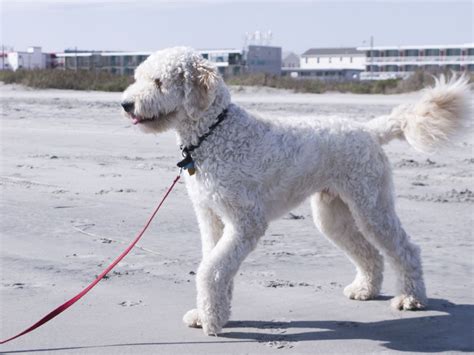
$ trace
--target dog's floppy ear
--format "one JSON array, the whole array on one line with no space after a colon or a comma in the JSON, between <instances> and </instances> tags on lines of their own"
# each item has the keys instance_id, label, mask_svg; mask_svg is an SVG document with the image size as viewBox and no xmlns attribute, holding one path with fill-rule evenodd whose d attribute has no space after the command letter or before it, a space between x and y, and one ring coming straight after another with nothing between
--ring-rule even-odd
<instances>
[{"instance_id":1,"label":"dog's floppy ear","mask_svg":"<svg viewBox=\"0 0 474 355\"><path fill-rule=\"evenodd\" d=\"M216 69L213 65L198 54L195 54L187 64L183 74L184 78L184 107L188 115L193 118L199 118L200 114L210 107L215 98L215 93L220 79Z\"/></svg>"}]
</instances>

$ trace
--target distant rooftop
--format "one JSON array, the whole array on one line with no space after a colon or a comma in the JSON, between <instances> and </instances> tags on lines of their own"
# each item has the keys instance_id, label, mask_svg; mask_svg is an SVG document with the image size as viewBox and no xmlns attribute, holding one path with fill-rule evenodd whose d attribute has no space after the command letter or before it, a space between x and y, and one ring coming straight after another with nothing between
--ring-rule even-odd
<instances>
[{"instance_id":1,"label":"distant rooftop","mask_svg":"<svg viewBox=\"0 0 474 355\"><path fill-rule=\"evenodd\" d=\"M64 50L64 53L96 53L113 52L118 52L116 51L112 51L94 50L88 50L80 49L68 48Z\"/></svg>"},{"instance_id":2,"label":"distant rooftop","mask_svg":"<svg viewBox=\"0 0 474 355\"><path fill-rule=\"evenodd\" d=\"M352 47L338 47L334 48L313 48L309 49L301 55L303 56L301 57L308 56L329 55L355 54L362 54L361 52L356 49L358 48Z\"/></svg>"},{"instance_id":3,"label":"distant rooftop","mask_svg":"<svg viewBox=\"0 0 474 355\"><path fill-rule=\"evenodd\" d=\"M62 53L56 53L57 56L62 57L76 57L97 55L104 56L128 56L143 55L148 56L154 53L154 51L107 51L91 50L93 51L81 50L67 49ZM216 49L199 49L195 50L199 53L204 54L238 53L242 54L242 50L234 48L218 48Z\"/></svg>"},{"instance_id":4,"label":"distant rooftop","mask_svg":"<svg viewBox=\"0 0 474 355\"><path fill-rule=\"evenodd\" d=\"M433 45L404 45L382 46L378 46L368 47L370 46L358 47L357 49L361 51L378 50L392 50L427 49L444 49L467 48L474 48L474 43L465 43L463 44L455 44Z\"/></svg>"}]
</instances>

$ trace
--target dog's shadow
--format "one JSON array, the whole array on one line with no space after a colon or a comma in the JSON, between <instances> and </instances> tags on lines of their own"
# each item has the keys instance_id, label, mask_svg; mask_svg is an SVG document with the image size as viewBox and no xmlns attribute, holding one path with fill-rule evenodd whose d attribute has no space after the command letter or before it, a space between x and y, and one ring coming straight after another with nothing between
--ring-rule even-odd
<instances>
[{"instance_id":1,"label":"dog's shadow","mask_svg":"<svg viewBox=\"0 0 474 355\"><path fill-rule=\"evenodd\" d=\"M260 342L292 342L363 339L377 341L387 348L400 351L421 352L459 351L466 352L474 350L473 330L474 322L474 305L457 305L443 299L429 299L429 310L439 311L446 314L425 317L421 311L419 317L410 317L374 322L332 321L290 321L286 322L270 321L232 321L228 323L220 337L247 340L251 339ZM248 331L248 328L257 328L265 331ZM235 328L246 328L245 331L236 331ZM294 328L305 330L295 332Z\"/></svg>"},{"instance_id":2,"label":"dog's shadow","mask_svg":"<svg viewBox=\"0 0 474 355\"><path fill-rule=\"evenodd\" d=\"M371 340L379 342L388 349L411 352L432 352L451 351L468 352L474 350L473 338L474 312L474 305L457 305L443 299L429 299L429 310L443 312L443 315L427 316L420 312L420 316L365 323L349 321L291 321L287 322L267 321L230 321L226 326L223 333L214 339L205 338L201 341L156 342L136 343L127 343L49 348L6 351L2 354L84 350L107 351L113 349L128 347L150 347L182 345L226 344L230 345L243 342L296 342L334 340ZM293 332L294 328L305 331ZM237 328L246 328L242 331L236 331ZM259 329L253 331L248 328Z\"/></svg>"}]
</instances>

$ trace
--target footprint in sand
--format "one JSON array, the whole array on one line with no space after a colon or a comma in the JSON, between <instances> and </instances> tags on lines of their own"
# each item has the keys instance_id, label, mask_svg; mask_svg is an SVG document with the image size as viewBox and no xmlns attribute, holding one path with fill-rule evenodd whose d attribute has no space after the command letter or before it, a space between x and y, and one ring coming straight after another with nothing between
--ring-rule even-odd
<instances>
[{"instance_id":1,"label":"footprint in sand","mask_svg":"<svg viewBox=\"0 0 474 355\"><path fill-rule=\"evenodd\" d=\"M286 321L278 321L272 320L272 322L265 325L262 327L270 332L266 334L262 334L258 341L265 344L265 345L274 349L288 349L293 348L294 345L289 341L285 340L287 338Z\"/></svg>"},{"instance_id":2,"label":"footprint in sand","mask_svg":"<svg viewBox=\"0 0 474 355\"><path fill-rule=\"evenodd\" d=\"M134 301L126 300L119 303L117 304L124 307L131 307L141 305L143 303L142 300Z\"/></svg>"}]
</instances>

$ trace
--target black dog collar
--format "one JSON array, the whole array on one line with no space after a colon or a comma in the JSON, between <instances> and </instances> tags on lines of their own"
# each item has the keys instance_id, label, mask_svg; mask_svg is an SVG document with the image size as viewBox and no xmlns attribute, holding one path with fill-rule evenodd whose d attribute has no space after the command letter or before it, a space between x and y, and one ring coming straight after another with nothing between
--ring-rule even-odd
<instances>
[{"instance_id":1,"label":"black dog collar","mask_svg":"<svg viewBox=\"0 0 474 355\"><path fill-rule=\"evenodd\" d=\"M184 159L177 163L177 167L187 170L190 175L192 175L196 172L194 161L191 154L195 149L199 148L202 143L227 116L228 109L224 109L219 115L215 123L209 127L209 131L203 135L199 137L197 145L185 146L187 147L181 147L182 153Z\"/></svg>"}]
</instances>

